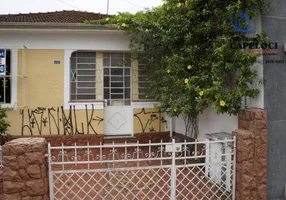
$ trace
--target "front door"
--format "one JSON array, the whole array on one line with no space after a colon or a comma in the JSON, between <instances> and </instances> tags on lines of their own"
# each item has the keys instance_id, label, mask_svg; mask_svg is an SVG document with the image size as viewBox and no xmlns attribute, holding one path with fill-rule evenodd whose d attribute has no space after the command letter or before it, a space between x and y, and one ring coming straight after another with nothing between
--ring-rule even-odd
<instances>
[{"instance_id":1,"label":"front door","mask_svg":"<svg viewBox=\"0 0 286 200\"><path fill-rule=\"evenodd\" d=\"M105 106L104 111L104 131L105 135L111 136L112 135L116 136L121 135L133 135L133 126L132 119L133 111L131 105L131 67L130 54L120 53L104 53L103 56L104 80L104 102Z\"/></svg>"}]
</instances>

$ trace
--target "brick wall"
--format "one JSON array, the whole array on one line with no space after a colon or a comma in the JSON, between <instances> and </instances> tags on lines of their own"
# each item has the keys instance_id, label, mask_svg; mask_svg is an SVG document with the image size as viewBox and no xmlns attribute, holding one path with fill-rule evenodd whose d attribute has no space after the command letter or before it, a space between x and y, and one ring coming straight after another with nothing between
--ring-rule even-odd
<instances>
[{"instance_id":1,"label":"brick wall","mask_svg":"<svg viewBox=\"0 0 286 200\"><path fill-rule=\"evenodd\" d=\"M99 135L92 134L88 135L52 135L34 136L31 137L35 138L45 138L49 144L50 142L52 146L60 146L63 144L66 146L70 146L75 144L80 145L86 145L88 141L90 145L99 145L101 141L103 144L107 142L108 143L113 142L111 141L118 142L123 142L129 139L123 138L125 137L119 138L121 137L109 139L104 138L104 135ZM153 143L160 142L161 140L164 142L171 141L170 138L170 133L168 132L152 132L150 133L138 133L134 134L134 138L132 138L128 141L136 142L138 139L140 143L148 143L150 139ZM174 138L175 138L179 141L183 141L184 137L184 135L178 133L174 133ZM16 136L11 138L13 141L13 139L22 138L29 138L26 136Z\"/></svg>"},{"instance_id":2,"label":"brick wall","mask_svg":"<svg viewBox=\"0 0 286 200\"><path fill-rule=\"evenodd\" d=\"M237 154L236 177L236 200L267 200L267 116L265 111L261 109L247 109L239 112L238 129L233 132L237 139Z\"/></svg>"}]
</instances>

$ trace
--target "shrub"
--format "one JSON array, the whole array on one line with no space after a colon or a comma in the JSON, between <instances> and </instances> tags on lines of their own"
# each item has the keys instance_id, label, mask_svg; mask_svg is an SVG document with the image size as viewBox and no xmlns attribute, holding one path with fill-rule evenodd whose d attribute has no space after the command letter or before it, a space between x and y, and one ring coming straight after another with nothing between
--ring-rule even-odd
<instances>
[{"instance_id":1,"label":"shrub","mask_svg":"<svg viewBox=\"0 0 286 200\"><path fill-rule=\"evenodd\" d=\"M9 138L10 137L8 133L7 134L8 129L10 126L10 125L7 119L6 109L5 109L1 107L0 108L0 145L3 145Z\"/></svg>"}]
</instances>

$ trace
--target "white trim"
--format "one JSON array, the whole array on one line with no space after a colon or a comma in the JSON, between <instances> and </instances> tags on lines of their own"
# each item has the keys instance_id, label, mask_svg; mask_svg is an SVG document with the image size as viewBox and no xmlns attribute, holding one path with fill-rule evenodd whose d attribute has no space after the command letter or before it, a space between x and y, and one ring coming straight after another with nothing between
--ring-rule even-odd
<instances>
[{"instance_id":1,"label":"white trim","mask_svg":"<svg viewBox=\"0 0 286 200\"><path fill-rule=\"evenodd\" d=\"M12 49L11 52L11 58L12 56L11 64L12 68L11 73L12 71L12 83L11 87L12 89L11 100L11 104L15 109L17 105L17 81L18 77L17 75L18 73L17 68L18 70L17 64L17 60L18 56L17 51L19 50L15 49Z\"/></svg>"},{"instance_id":2,"label":"white trim","mask_svg":"<svg viewBox=\"0 0 286 200\"><path fill-rule=\"evenodd\" d=\"M69 103L70 99L70 85L69 81L70 73L70 59L71 55L75 50L65 50L64 55L64 109L69 109L69 108L72 104ZM76 108L77 110L77 107Z\"/></svg>"},{"instance_id":3,"label":"white trim","mask_svg":"<svg viewBox=\"0 0 286 200\"><path fill-rule=\"evenodd\" d=\"M131 102L131 106L134 108L152 108L153 105L158 104L160 103L155 101L153 102Z\"/></svg>"},{"instance_id":4,"label":"white trim","mask_svg":"<svg viewBox=\"0 0 286 200\"><path fill-rule=\"evenodd\" d=\"M18 80L17 71L17 60L18 56L17 51L18 49L13 48L15 49L5 47L5 49L9 49L11 52L11 75L12 73L11 80L11 103L5 104L1 104L2 109L3 108L12 109L16 109L17 107L17 78Z\"/></svg>"},{"instance_id":5,"label":"white trim","mask_svg":"<svg viewBox=\"0 0 286 200\"><path fill-rule=\"evenodd\" d=\"M45 32L31 31L5 31L1 30L0 46L19 46L24 47L28 49L46 49L53 50L51 49L70 50L89 50L112 51L130 51L129 44L129 38L121 32L113 31L96 31L94 32L81 30L77 31L60 31L46 30ZM48 33L49 37L44 36Z\"/></svg>"}]
</instances>

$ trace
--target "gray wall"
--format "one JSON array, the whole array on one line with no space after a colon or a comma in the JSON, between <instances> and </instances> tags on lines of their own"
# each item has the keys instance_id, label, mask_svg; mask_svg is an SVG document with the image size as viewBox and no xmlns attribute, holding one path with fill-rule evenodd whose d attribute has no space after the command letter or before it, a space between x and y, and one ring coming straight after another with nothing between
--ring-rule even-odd
<instances>
[{"instance_id":1,"label":"gray wall","mask_svg":"<svg viewBox=\"0 0 286 200\"><path fill-rule=\"evenodd\" d=\"M278 56L264 56L264 60L284 60L285 64L264 64L264 77L267 79L264 88L264 102L265 108L268 114L268 184L268 200L277 199L282 199L284 196L286 181L286 58L283 45L286 41L286 0L272 0L272 2L267 15L262 16L262 30L271 38L273 42L279 42Z\"/></svg>"}]
</instances>

